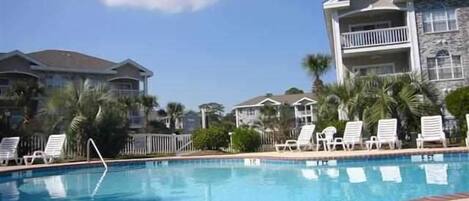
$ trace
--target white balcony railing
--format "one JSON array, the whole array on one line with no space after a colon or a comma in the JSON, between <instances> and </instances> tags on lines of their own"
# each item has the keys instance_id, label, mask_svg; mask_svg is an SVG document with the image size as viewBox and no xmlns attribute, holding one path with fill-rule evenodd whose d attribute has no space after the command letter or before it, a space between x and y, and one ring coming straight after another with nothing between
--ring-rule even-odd
<instances>
[{"instance_id":1,"label":"white balcony railing","mask_svg":"<svg viewBox=\"0 0 469 201\"><path fill-rule=\"evenodd\" d=\"M341 34L341 39L342 47L345 49L355 48L366 47L382 45L388 45L409 42L408 32L408 28L405 26L401 26L403 27L398 27L379 29L364 31L350 32Z\"/></svg>"},{"instance_id":2,"label":"white balcony railing","mask_svg":"<svg viewBox=\"0 0 469 201\"><path fill-rule=\"evenodd\" d=\"M116 89L112 90L115 95L119 97L134 97L138 96L143 95L143 91L136 90L122 89Z\"/></svg>"}]
</instances>

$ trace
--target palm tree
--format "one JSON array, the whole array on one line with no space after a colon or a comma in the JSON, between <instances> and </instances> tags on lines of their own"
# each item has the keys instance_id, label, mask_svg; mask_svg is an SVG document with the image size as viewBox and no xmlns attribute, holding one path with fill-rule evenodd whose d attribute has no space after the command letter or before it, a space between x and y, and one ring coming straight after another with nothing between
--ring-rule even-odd
<instances>
[{"instance_id":1,"label":"palm tree","mask_svg":"<svg viewBox=\"0 0 469 201\"><path fill-rule=\"evenodd\" d=\"M39 103L39 99L37 99L39 96L44 94L44 88L39 85L37 81L23 81L21 80L14 83L12 87L7 93L8 96L11 97L17 107L21 108L23 113L23 120L22 124L26 124L33 119L37 111Z\"/></svg>"},{"instance_id":2,"label":"palm tree","mask_svg":"<svg viewBox=\"0 0 469 201\"><path fill-rule=\"evenodd\" d=\"M141 96L140 99L141 105L142 105L144 109L145 118L144 125L145 123L144 127L148 130L148 120L149 114L154 108L159 106L158 101L157 103L157 99L155 96L151 96L145 95L147 96Z\"/></svg>"},{"instance_id":3,"label":"palm tree","mask_svg":"<svg viewBox=\"0 0 469 201\"><path fill-rule=\"evenodd\" d=\"M323 84L322 80L320 79L321 75L322 75L330 68L331 58L329 55L321 54L310 54L305 57L303 61L303 66L308 72L310 74L314 77L314 81L312 91L314 92L318 92L322 90Z\"/></svg>"},{"instance_id":4,"label":"palm tree","mask_svg":"<svg viewBox=\"0 0 469 201\"><path fill-rule=\"evenodd\" d=\"M330 85L325 87L319 98L319 114L320 118L329 118L336 114L340 120L344 116L351 120L364 120L369 132L374 134L374 129L380 119L389 118L394 118L398 119L398 125L401 138L403 133L408 133L417 129L420 117L424 115L438 114L438 91L431 82L421 80L415 75L402 75L400 76L392 76L382 77L374 76L357 78L345 81L345 83L340 85ZM339 112L333 111L338 109Z\"/></svg>"},{"instance_id":5,"label":"palm tree","mask_svg":"<svg viewBox=\"0 0 469 201\"><path fill-rule=\"evenodd\" d=\"M416 75L410 74L412 75L391 76L385 77L373 77L368 80L367 89L368 99L371 104L365 116L368 123L371 128L376 127L378 120L385 118L397 118L400 129L401 137L403 132L409 133L408 132L417 130L420 117L425 115L438 114L439 112L438 91L432 83L427 81L422 80Z\"/></svg>"},{"instance_id":6,"label":"palm tree","mask_svg":"<svg viewBox=\"0 0 469 201\"><path fill-rule=\"evenodd\" d=\"M176 122L179 118L183 116L185 106L180 103L175 102L171 102L167 104L166 111L168 117L170 121L170 128L173 132L176 130L175 127Z\"/></svg>"},{"instance_id":7,"label":"palm tree","mask_svg":"<svg viewBox=\"0 0 469 201\"><path fill-rule=\"evenodd\" d=\"M47 104L45 113L46 117L52 117L52 130L57 130L61 127L61 130L69 130L69 138L77 144L75 145L83 145L85 141L93 131L92 130L95 124L99 123L103 118L104 110L110 108L109 104L113 102L113 96L108 86L104 84L93 84L89 79L76 84L72 83L57 91L50 96Z\"/></svg>"}]
</instances>

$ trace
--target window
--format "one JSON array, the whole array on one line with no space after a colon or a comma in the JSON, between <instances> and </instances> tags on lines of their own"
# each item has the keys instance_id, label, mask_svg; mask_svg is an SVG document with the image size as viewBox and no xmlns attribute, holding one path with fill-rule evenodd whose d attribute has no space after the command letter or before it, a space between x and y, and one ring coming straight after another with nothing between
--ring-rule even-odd
<instances>
[{"instance_id":1,"label":"window","mask_svg":"<svg viewBox=\"0 0 469 201\"><path fill-rule=\"evenodd\" d=\"M349 28L351 32L362 31L378 29L387 28L391 27L391 23L390 21L386 21L384 22L378 22L359 24L354 24L349 26Z\"/></svg>"},{"instance_id":2,"label":"window","mask_svg":"<svg viewBox=\"0 0 469 201\"><path fill-rule=\"evenodd\" d=\"M424 12L423 17L423 25L424 31L425 33L440 32L448 31L457 30L457 23L456 10L454 9L443 9L439 10L435 10L426 12Z\"/></svg>"},{"instance_id":3,"label":"window","mask_svg":"<svg viewBox=\"0 0 469 201\"><path fill-rule=\"evenodd\" d=\"M6 79L1 78L0 81L0 86L9 86L9 81L10 80Z\"/></svg>"},{"instance_id":4,"label":"window","mask_svg":"<svg viewBox=\"0 0 469 201\"><path fill-rule=\"evenodd\" d=\"M247 109L246 112L247 115L250 116L254 116L255 114L255 110L253 109Z\"/></svg>"},{"instance_id":5,"label":"window","mask_svg":"<svg viewBox=\"0 0 469 201\"><path fill-rule=\"evenodd\" d=\"M377 64L373 65L359 66L353 67L353 72L358 76L378 75L393 74L395 71L394 64L392 63L388 63L390 64Z\"/></svg>"},{"instance_id":6,"label":"window","mask_svg":"<svg viewBox=\"0 0 469 201\"><path fill-rule=\"evenodd\" d=\"M430 80L435 80L456 79L463 78L463 72L461 56L459 55L451 55L447 50L442 50L437 53L435 57L427 58L428 76Z\"/></svg>"},{"instance_id":7,"label":"window","mask_svg":"<svg viewBox=\"0 0 469 201\"><path fill-rule=\"evenodd\" d=\"M50 88L61 88L65 86L67 82L62 75L58 75L57 74L53 75L47 75L46 78L46 86Z\"/></svg>"}]
</instances>

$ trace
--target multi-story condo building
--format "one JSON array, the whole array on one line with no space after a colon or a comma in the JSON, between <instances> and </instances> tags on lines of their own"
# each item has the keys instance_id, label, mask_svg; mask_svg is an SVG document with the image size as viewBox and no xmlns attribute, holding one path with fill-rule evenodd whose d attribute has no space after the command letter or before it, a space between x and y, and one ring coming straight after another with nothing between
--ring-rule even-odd
<instances>
[{"instance_id":1,"label":"multi-story condo building","mask_svg":"<svg viewBox=\"0 0 469 201\"><path fill-rule=\"evenodd\" d=\"M469 0L328 0L323 3L324 13L333 57L336 68L337 80L341 82L350 77L374 74L379 75L387 75L413 72L434 82L444 95L448 91L460 86L469 85Z\"/></svg>"},{"instance_id":2,"label":"multi-story condo building","mask_svg":"<svg viewBox=\"0 0 469 201\"><path fill-rule=\"evenodd\" d=\"M107 82L111 87L116 96L137 96L148 93L148 81L149 77L153 76L153 72L132 60L128 59L121 62L114 62L76 52L59 50L47 50L29 53L26 53L17 50L7 53L0 53L0 112L7 111L13 116L18 115L21 111L8 102L7 92L17 80L38 82L40 86L43 86L46 92L55 89L60 88L68 83L86 79L98 81ZM130 111L130 128L141 128L143 125L143 115L141 111Z\"/></svg>"},{"instance_id":3,"label":"multi-story condo building","mask_svg":"<svg viewBox=\"0 0 469 201\"><path fill-rule=\"evenodd\" d=\"M250 126L254 126L258 122L259 122L262 116L261 112L261 108L268 105L271 106L280 106L285 104L289 106L293 112L292 112L295 123L297 127L307 124L311 124L317 120L317 112L315 111L316 107L315 106L317 102L314 95L311 93L306 93L304 94L280 95L275 95L259 96L248 100L239 104L234 107L236 119L236 126L239 127L245 125Z\"/></svg>"}]
</instances>

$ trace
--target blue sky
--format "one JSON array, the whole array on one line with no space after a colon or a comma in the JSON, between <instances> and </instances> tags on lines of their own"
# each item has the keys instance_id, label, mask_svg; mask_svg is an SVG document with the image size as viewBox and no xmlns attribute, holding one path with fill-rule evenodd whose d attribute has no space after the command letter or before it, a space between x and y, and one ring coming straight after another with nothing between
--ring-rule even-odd
<instances>
[{"instance_id":1,"label":"blue sky","mask_svg":"<svg viewBox=\"0 0 469 201\"><path fill-rule=\"evenodd\" d=\"M190 109L196 109L198 105L208 102L218 102L223 104L229 109L234 105L252 97L269 93L280 94L290 87L297 87L309 92L311 85L311 79L301 67L302 58L308 53L324 52L329 54L329 48L320 1L316 0L1 0L0 5L0 52L6 52L16 49L26 52L48 49L62 49L76 51L115 61L120 61L130 58L154 71L155 76L151 78L149 85L151 94L157 95L162 104L172 101L180 102ZM323 79L327 82L335 82L335 74L332 69Z\"/></svg>"}]
</instances>

